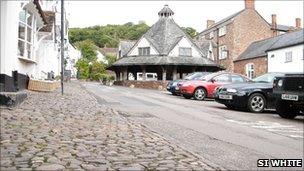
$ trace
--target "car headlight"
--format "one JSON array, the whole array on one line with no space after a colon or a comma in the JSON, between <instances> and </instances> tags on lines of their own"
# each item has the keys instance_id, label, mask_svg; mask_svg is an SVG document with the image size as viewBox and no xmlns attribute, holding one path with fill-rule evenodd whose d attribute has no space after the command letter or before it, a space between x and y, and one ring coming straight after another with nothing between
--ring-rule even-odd
<instances>
[{"instance_id":1,"label":"car headlight","mask_svg":"<svg viewBox=\"0 0 304 171\"><path fill-rule=\"evenodd\" d=\"M277 84L280 88L283 84L283 80L279 80Z\"/></svg>"},{"instance_id":2,"label":"car headlight","mask_svg":"<svg viewBox=\"0 0 304 171\"><path fill-rule=\"evenodd\" d=\"M227 89L227 92L234 93L238 92L237 91L236 89Z\"/></svg>"},{"instance_id":3,"label":"car headlight","mask_svg":"<svg viewBox=\"0 0 304 171\"><path fill-rule=\"evenodd\" d=\"M239 96L245 96L246 95L246 91L238 91L237 94Z\"/></svg>"}]
</instances>

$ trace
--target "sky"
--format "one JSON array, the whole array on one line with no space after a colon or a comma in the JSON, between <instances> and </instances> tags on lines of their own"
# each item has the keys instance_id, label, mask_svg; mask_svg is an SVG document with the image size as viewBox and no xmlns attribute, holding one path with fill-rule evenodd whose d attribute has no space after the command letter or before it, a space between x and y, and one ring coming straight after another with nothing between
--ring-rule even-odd
<instances>
[{"instance_id":1,"label":"sky","mask_svg":"<svg viewBox=\"0 0 304 171\"><path fill-rule=\"evenodd\" d=\"M123 24L129 22L137 23L140 21L145 21L150 26L154 24L158 19L157 13L162 9L165 4L168 4L169 6L175 13L173 17L175 21L179 26L186 27L192 27L198 31L203 31L206 27L206 20L209 19L218 21L245 8L243 0L238 1L66 1L66 7L70 28L77 27L85 27L98 25L117 24ZM295 18L301 18L303 28L303 8L304 2L301 0L296 1L284 0L273 1L255 1L255 9L269 22L271 22L271 14L277 14L277 24L295 26Z\"/></svg>"}]
</instances>

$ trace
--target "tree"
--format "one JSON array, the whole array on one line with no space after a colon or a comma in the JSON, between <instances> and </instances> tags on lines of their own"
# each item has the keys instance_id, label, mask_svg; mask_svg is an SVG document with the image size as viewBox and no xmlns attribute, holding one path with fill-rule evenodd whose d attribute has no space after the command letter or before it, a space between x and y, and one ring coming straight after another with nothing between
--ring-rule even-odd
<instances>
[{"instance_id":1,"label":"tree","mask_svg":"<svg viewBox=\"0 0 304 171\"><path fill-rule=\"evenodd\" d=\"M96 60L97 58L97 48L94 43L93 41L89 40L83 40L85 41L76 42L75 44L77 47L81 52L82 57L88 60L88 62L91 62Z\"/></svg>"},{"instance_id":2,"label":"tree","mask_svg":"<svg viewBox=\"0 0 304 171\"><path fill-rule=\"evenodd\" d=\"M76 62L77 74L77 78L80 79L88 79L90 74L89 73L89 61L85 58L81 58Z\"/></svg>"},{"instance_id":3,"label":"tree","mask_svg":"<svg viewBox=\"0 0 304 171\"><path fill-rule=\"evenodd\" d=\"M112 55L107 55L105 56L107 61L108 61L108 64L106 65L111 66L117 59L117 57Z\"/></svg>"}]
</instances>

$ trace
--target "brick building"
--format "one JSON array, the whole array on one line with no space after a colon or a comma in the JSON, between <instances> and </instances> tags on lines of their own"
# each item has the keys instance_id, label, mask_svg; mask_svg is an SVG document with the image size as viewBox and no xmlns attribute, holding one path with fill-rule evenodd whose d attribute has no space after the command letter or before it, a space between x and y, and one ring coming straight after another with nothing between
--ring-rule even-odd
<instances>
[{"instance_id":1,"label":"brick building","mask_svg":"<svg viewBox=\"0 0 304 171\"><path fill-rule=\"evenodd\" d=\"M216 23L212 20L207 20L207 28L198 35L197 40L200 41L213 41L214 46L212 51L215 61L229 71L235 71L233 72L243 73L243 66L245 62L234 62L246 49L253 42L272 37L277 35L282 34L294 29L294 27L279 25L276 22L276 15L272 15L272 24L268 23L255 9L255 0L245 0L245 8L242 10ZM264 65L266 63L262 60L256 58L251 60L253 60Z\"/></svg>"}]
</instances>

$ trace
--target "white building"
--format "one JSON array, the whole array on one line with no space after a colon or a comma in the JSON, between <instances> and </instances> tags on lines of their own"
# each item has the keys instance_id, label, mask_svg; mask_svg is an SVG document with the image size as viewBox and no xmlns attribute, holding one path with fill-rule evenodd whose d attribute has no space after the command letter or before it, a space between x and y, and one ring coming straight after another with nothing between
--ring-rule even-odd
<instances>
[{"instance_id":1,"label":"white building","mask_svg":"<svg viewBox=\"0 0 304 171\"><path fill-rule=\"evenodd\" d=\"M303 55L304 51L304 44L303 29L301 29L301 30L283 35L281 35L279 40L278 40L267 50L268 72L276 72L297 73L303 73L304 71L304 59Z\"/></svg>"},{"instance_id":2,"label":"white building","mask_svg":"<svg viewBox=\"0 0 304 171\"><path fill-rule=\"evenodd\" d=\"M48 73L53 72L55 76L60 74L60 51L59 47L60 41L60 29L59 25L56 25L56 18L61 14L57 12L58 7L55 5L58 5L57 1L53 1L52 7L49 9L52 11L43 11L41 5L42 1L36 0L28 0L24 1L1 1L1 40L0 77L0 91L15 91L27 88L27 83L29 78L44 80L48 78ZM65 29L65 38L67 39L67 26Z\"/></svg>"},{"instance_id":3,"label":"white building","mask_svg":"<svg viewBox=\"0 0 304 171\"><path fill-rule=\"evenodd\" d=\"M66 60L66 64L65 68L66 70L70 70L71 72L71 77L75 78L77 74L76 63L81 57L81 52L73 45L69 43L68 42L68 46Z\"/></svg>"},{"instance_id":4,"label":"white building","mask_svg":"<svg viewBox=\"0 0 304 171\"><path fill-rule=\"evenodd\" d=\"M36 52L38 44L38 32L46 23L45 17L38 0L30 1L1 1L1 48L0 65L1 77L0 81L1 85L1 91L15 91L18 89L26 88L26 82L22 80L27 76L33 76L37 65L37 54ZM13 79L13 71L17 71L15 76L18 76ZM17 82L20 84L18 86L14 85L13 82Z\"/></svg>"}]
</instances>

